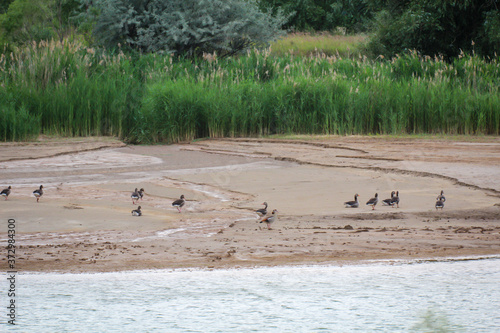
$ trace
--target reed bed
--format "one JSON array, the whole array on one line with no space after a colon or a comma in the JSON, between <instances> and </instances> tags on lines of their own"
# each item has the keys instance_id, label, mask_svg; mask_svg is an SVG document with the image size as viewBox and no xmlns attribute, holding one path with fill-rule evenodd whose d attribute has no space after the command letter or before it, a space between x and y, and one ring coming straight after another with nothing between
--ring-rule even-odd
<instances>
[{"instance_id":1,"label":"reed bed","mask_svg":"<svg viewBox=\"0 0 500 333\"><path fill-rule=\"evenodd\" d=\"M131 142L153 143L160 142L170 143L204 137L260 136L274 134L487 134L498 135L500 131L500 59L483 60L475 56L463 55L450 64L438 58L427 58L411 54L389 60L379 59L371 60L364 56L348 57L319 53L308 56L298 56L292 51L277 57L270 51L253 51L243 56L223 59L208 54L202 59L191 61L167 55L143 55L127 56L120 52L111 53L87 48L80 44L51 42L31 45L15 54L0 55L0 141L29 140L41 133L68 136L113 135Z\"/></svg>"},{"instance_id":2,"label":"reed bed","mask_svg":"<svg viewBox=\"0 0 500 333\"><path fill-rule=\"evenodd\" d=\"M110 56L77 43L53 42L48 43L44 42L31 44L15 53L0 55L0 76L1 80L0 101L0 119L8 118L11 113L16 114L16 125L4 125L0 130L0 137L4 140L27 140L42 133L52 135L73 136L108 135L125 136L124 125L130 118L127 114L134 103L132 95L143 83L137 83L132 69L127 67L130 60L120 53L115 56ZM22 137L12 131L13 127L17 128L16 133L26 133ZM25 129L19 119L27 119Z\"/></svg>"}]
</instances>

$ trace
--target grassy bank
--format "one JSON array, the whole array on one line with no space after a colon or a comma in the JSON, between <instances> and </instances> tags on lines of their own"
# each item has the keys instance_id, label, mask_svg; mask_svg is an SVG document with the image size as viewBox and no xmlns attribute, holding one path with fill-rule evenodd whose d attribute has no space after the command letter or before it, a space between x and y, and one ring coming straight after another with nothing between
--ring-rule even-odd
<instances>
[{"instance_id":1,"label":"grassy bank","mask_svg":"<svg viewBox=\"0 0 500 333\"><path fill-rule=\"evenodd\" d=\"M114 135L132 142L174 142L202 137L251 136L274 134L397 134L430 133L453 134L500 134L500 58L487 62L476 57L464 56L450 64L438 59L421 58L414 54L387 61L382 59L372 60L359 56L349 58L319 53L309 56L297 56L292 52L276 55L269 52L251 52L239 58L219 59L212 56L192 62L168 56L146 55L131 57L118 52L114 56L74 43L52 43L29 46L15 54L0 55L0 141L28 140L42 133L69 136Z\"/></svg>"},{"instance_id":2,"label":"grassy bank","mask_svg":"<svg viewBox=\"0 0 500 333\"><path fill-rule=\"evenodd\" d=\"M283 56L290 53L299 56L312 56L320 54L324 54L328 56L337 56L347 57L353 55L361 54L365 53L365 48L364 44L367 40L367 35L333 35L329 33L318 33L314 34L302 33L292 33L286 37L275 42L271 45L272 55L277 56Z\"/></svg>"}]
</instances>

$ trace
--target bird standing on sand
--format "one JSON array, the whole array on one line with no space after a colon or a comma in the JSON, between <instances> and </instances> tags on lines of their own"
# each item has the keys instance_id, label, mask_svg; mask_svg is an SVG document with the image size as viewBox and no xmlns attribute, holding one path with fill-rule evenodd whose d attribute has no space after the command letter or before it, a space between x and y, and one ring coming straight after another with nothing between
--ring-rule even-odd
<instances>
[{"instance_id":1,"label":"bird standing on sand","mask_svg":"<svg viewBox=\"0 0 500 333\"><path fill-rule=\"evenodd\" d=\"M437 200L435 204L436 211L437 210L440 208L443 209L444 207L444 200Z\"/></svg>"},{"instance_id":2,"label":"bird standing on sand","mask_svg":"<svg viewBox=\"0 0 500 333\"><path fill-rule=\"evenodd\" d=\"M374 197L367 201L366 205L368 205L372 206L372 210L376 209L375 208L375 206L378 202L378 193L376 193Z\"/></svg>"},{"instance_id":3,"label":"bird standing on sand","mask_svg":"<svg viewBox=\"0 0 500 333\"><path fill-rule=\"evenodd\" d=\"M446 200L445 195L444 197L444 192L442 189L440 195L437 196L435 206L435 207L437 211L440 207L441 209L441 211L444 207L444 203Z\"/></svg>"},{"instance_id":4,"label":"bird standing on sand","mask_svg":"<svg viewBox=\"0 0 500 333\"><path fill-rule=\"evenodd\" d=\"M444 192L445 191L441 190L440 195L438 195L436 199L437 201L441 201L445 202L446 200L445 195L444 197Z\"/></svg>"},{"instance_id":5,"label":"bird standing on sand","mask_svg":"<svg viewBox=\"0 0 500 333\"><path fill-rule=\"evenodd\" d=\"M344 204L346 207L347 208L358 208L359 206L358 197L360 196L356 193L354 196L354 201L350 201L344 202Z\"/></svg>"},{"instance_id":6,"label":"bird standing on sand","mask_svg":"<svg viewBox=\"0 0 500 333\"><path fill-rule=\"evenodd\" d=\"M144 188L141 188L139 191L140 200L142 200L145 192Z\"/></svg>"},{"instance_id":7,"label":"bird standing on sand","mask_svg":"<svg viewBox=\"0 0 500 333\"><path fill-rule=\"evenodd\" d=\"M383 205L388 206L393 206L392 200L393 201L395 195L395 191L392 191L391 194L391 198L386 199L385 198L382 202Z\"/></svg>"},{"instance_id":8,"label":"bird standing on sand","mask_svg":"<svg viewBox=\"0 0 500 333\"><path fill-rule=\"evenodd\" d=\"M270 225L277 220L277 214L275 213L279 212L275 209L272 211L272 215L266 217L259 222L261 223L265 222L266 223L269 230L271 230Z\"/></svg>"},{"instance_id":9,"label":"bird standing on sand","mask_svg":"<svg viewBox=\"0 0 500 333\"><path fill-rule=\"evenodd\" d=\"M136 203L140 198L141 197L139 192L137 187L136 189L135 187L135 191L134 191L131 196L132 200L132 203L135 204L136 204Z\"/></svg>"},{"instance_id":10,"label":"bird standing on sand","mask_svg":"<svg viewBox=\"0 0 500 333\"><path fill-rule=\"evenodd\" d=\"M43 194L44 193L43 190L43 185L40 185L39 189L35 189L37 190L33 191L33 195L37 198L37 203L38 203L40 198Z\"/></svg>"},{"instance_id":11,"label":"bird standing on sand","mask_svg":"<svg viewBox=\"0 0 500 333\"><path fill-rule=\"evenodd\" d=\"M8 188L3 189L1 193L0 194L1 195L5 197L5 199L6 201L11 192L11 186L8 186Z\"/></svg>"},{"instance_id":12,"label":"bird standing on sand","mask_svg":"<svg viewBox=\"0 0 500 333\"><path fill-rule=\"evenodd\" d=\"M396 191L396 195L392 198L391 204L392 202L392 206L393 208L395 203L397 206L397 208L399 208L399 204L400 200L399 195L399 191Z\"/></svg>"},{"instance_id":13,"label":"bird standing on sand","mask_svg":"<svg viewBox=\"0 0 500 333\"><path fill-rule=\"evenodd\" d=\"M142 214L141 210L141 206L137 206L139 207L135 210L131 210L133 211L131 212L133 216L141 216Z\"/></svg>"},{"instance_id":14,"label":"bird standing on sand","mask_svg":"<svg viewBox=\"0 0 500 333\"><path fill-rule=\"evenodd\" d=\"M181 212L181 208L184 206L185 202L185 198L183 194L182 196L181 194L180 199L175 200L172 204L172 206L176 207L180 214Z\"/></svg>"},{"instance_id":15,"label":"bird standing on sand","mask_svg":"<svg viewBox=\"0 0 500 333\"><path fill-rule=\"evenodd\" d=\"M255 212L261 216L265 216L267 213L267 209L268 205L267 202L264 202L263 204L265 207L261 209L256 210Z\"/></svg>"}]
</instances>

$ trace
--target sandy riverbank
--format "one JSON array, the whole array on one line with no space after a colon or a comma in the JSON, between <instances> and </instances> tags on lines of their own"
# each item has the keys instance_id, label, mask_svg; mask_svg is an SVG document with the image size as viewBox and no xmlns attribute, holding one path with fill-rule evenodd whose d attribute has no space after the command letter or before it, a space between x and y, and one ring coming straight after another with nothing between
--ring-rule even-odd
<instances>
[{"instance_id":1,"label":"sandy riverbank","mask_svg":"<svg viewBox=\"0 0 500 333\"><path fill-rule=\"evenodd\" d=\"M211 268L268 265L353 262L365 259L414 258L500 254L500 138L482 138L427 139L375 137L303 137L292 140L248 139L198 141L188 144L165 146L129 146L109 138L43 140L35 143L0 144L0 187L13 186L12 194L7 201L0 200L1 219L16 219L16 264L19 271L91 272L142 269L192 267ZM262 207L263 200L279 211L279 218L270 231L259 222L254 210ZM387 198L392 190L400 190L401 208L384 207L379 203L374 211L364 203L377 192L382 199ZM135 187L145 187L146 195L140 203L145 216L133 217L130 195ZM187 199L186 207L180 215L170 204L183 193ZM360 193L361 208L347 210L342 203L353 198L354 193ZM443 212L434 210L435 198L442 189L447 199ZM31 194L42 183L46 192L38 204ZM7 229L4 225L0 238L5 244ZM6 256L2 256L0 263L6 269Z\"/></svg>"}]
</instances>

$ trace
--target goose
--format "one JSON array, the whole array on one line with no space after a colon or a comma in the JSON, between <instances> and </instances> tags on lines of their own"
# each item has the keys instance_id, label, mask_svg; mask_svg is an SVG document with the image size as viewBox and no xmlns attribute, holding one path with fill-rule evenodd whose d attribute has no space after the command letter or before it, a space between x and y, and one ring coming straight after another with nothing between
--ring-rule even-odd
<instances>
[{"instance_id":1,"label":"goose","mask_svg":"<svg viewBox=\"0 0 500 333\"><path fill-rule=\"evenodd\" d=\"M354 201L350 201L344 202L344 204L346 207L347 208L358 208L359 206L358 197L360 196L356 193L354 196Z\"/></svg>"},{"instance_id":2,"label":"goose","mask_svg":"<svg viewBox=\"0 0 500 333\"><path fill-rule=\"evenodd\" d=\"M265 216L267 213L267 209L268 205L267 202L264 202L263 204L265 207L261 209L256 210L255 212L261 216Z\"/></svg>"},{"instance_id":3,"label":"goose","mask_svg":"<svg viewBox=\"0 0 500 333\"><path fill-rule=\"evenodd\" d=\"M35 189L37 190L33 191L33 195L37 198L37 203L38 203L40 198L43 194L44 193L43 190L43 185L40 185L39 189Z\"/></svg>"},{"instance_id":4,"label":"goose","mask_svg":"<svg viewBox=\"0 0 500 333\"><path fill-rule=\"evenodd\" d=\"M0 194L1 195L5 197L5 199L6 201L11 192L11 186L8 186L8 188L3 189Z\"/></svg>"},{"instance_id":5,"label":"goose","mask_svg":"<svg viewBox=\"0 0 500 333\"><path fill-rule=\"evenodd\" d=\"M271 224L277 220L277 214L275 213L279 212L275 209L272 211L272 215L268 216L261 220L260 223L266 222L264 223L266 223L269 230L271 229L270 226Z\"/></svg>"},{"instance_id":6,"label":"goose","mask_svg":"<svg viewBox=\"0 0 500 333\"><path fill-rule=\"evenodd\" d=\"M441 190L440 195L437 196L436 200L445 202L446 200L445 195L444 197L444 192L445 191Z\"/></svg>"},{"instance_id":7,"label":"goose","mask_svg":"<svg viewBox=\"0 0 500 333\"><path fill-rule=\"evenodd\" d=\"M142 201L145 192L144 188L141 188L138 193L139 193L140 198Z\"/></svg>"},{"instance_id":8,"label":"goose","mask_svg":"<svg viewBox=\"0 0 500 333\"><path fill-rule=\"evenodd\" d=\"M180 208L182 208L183 207L185 203L185 198L183 194L182 196L181 194L180 199L175 200L172 204L172 206L176 207L180 214L181 210Z\"/></svg>"},{"instance_id":9,"label":"goose","mask_svg":"<svg viewBox=\"0 0 500 333\"><path fill-rule=\"evenodd\" d=\"M131 197L132 199L132 203L135 204L136 204L136 203L140 198L141 197L139 192L137 188L134 189L136 190L132 193Z\"/></svg>"},{"instance_id":10,"label":"goose","mask_svg":"<svg viewBox=\"0 0 500 333\"><path fill-rule=\"evenodd\" d=\"M444 200L437 200L435 204L435 207L437 211L440 207L441 209L441 211L444 207Z\"/></svg>"},{"instance_id":11,"label":"goose","mask_svg":"<svg viewBox=\"0 0 500 333\"><path fill-rule=\"evenodd\" d=\"M137 206L139 207L135 210L132 210L131 212L133 216L141 216L142 214L141 210L141 206Z\"/></svg>"},{"instance_id":12,"label":"goose","mask_svg":"<svg viewBox=\"0 0 500 333\"><path fill-rule=\"evenodd\" d=\"M378 193L376 193L375 196L366 202L366 205L370 205L372 206L372 210L376 209L375 208L375 206L378 202Z\"/></svg>"},{"instance_id":13,"label":"goose","mask_svg":"<svg viewBox=\"0 0 500 333\"><path fill-rule=\"evenodd\" d=\"M395 203L397 206L397 208L399 208L399 204L400 200L399 195L399 191L396 191L396 195L392 198L391 204L392 202L392 206L393 208Z\"/></svg>"},{"instance_id":14,"label":"goose","mask_svg":"<svg viewBox=\"0 0 500 333\"><path fill-rule=\"evenodd\" d=\"M383 205L388 206L393 206L392 200L393 201L395 195L395 191L392 191L391 194L391 198L386 199L385 198L382 202Z\"/></svg>"}]
</instances>

